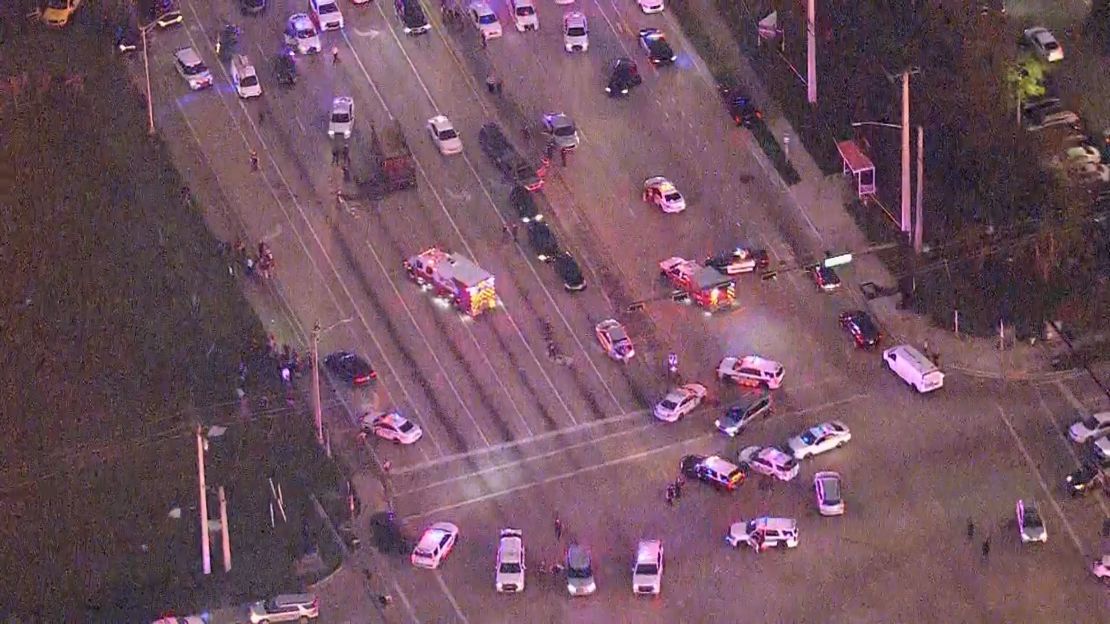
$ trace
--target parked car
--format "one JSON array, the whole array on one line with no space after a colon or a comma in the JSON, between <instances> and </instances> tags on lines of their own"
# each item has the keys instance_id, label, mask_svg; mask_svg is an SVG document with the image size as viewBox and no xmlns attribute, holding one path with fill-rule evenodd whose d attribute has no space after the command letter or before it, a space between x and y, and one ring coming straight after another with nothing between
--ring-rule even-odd
<instances>
[{"instance_id":1,"label":"parked car","mask_svg":"<svg viewBox=\"0 0 1110 624\"><path fill-rule=\"evenodd\" d=\"M339 351L326 356L324 363L326 368L334 375L343 381L348 382L356 386L365 384L378 377L376 372L367 360L355 354L345 351Z\"/></svg>"},{"instance_id":2,"label":"parked car","mask_svg":"<svg viewBox=\"0 0 1110 624\"><path fill-rule=\"evenodd\" d=\"M564 289L570 292L579 292L586 289L586 283L580 267L572 255L566 251L561 251L555 257L553 265L556 273L564 285Z\"/></svg>"},{"instance_id":3,"label":"parked car","mask_svg":"<svg viewBox=\"0 0 1110 624\"><path fill-rule=\"evenodd\" d=\"M1040 514L1035 503L1032 501L1027 502L1019 498L1016 504L1016 513L1019 532L1022 543L1036 542L1047 543L1047 532Z\"/></svg>"},{"instance_id":4,"label":"parked car","mask_svg":"<svg viewBox=\"0 0 1110 624\"><path fill-rule=\"evenodd\" d=\"M1024 30L1024 36L1027 41L1032 47L1036 54L1048 62L1056 62L1064 60L1064 50L1050 31L1043 27L1033 27Z\"/></svg>"},{"instance_id":5,"label":"parked car","mask_svg":"<svg viewBox=\"0 0 1110 624\"><path fill-rule=\"evenodd\" d=\"M844 515L845 507L842 495L841 479L838 473L830 471L822 471L815 474L814 479L815 494L820 515L825 516L833 516Z\"/></svg>"}]
</instances>

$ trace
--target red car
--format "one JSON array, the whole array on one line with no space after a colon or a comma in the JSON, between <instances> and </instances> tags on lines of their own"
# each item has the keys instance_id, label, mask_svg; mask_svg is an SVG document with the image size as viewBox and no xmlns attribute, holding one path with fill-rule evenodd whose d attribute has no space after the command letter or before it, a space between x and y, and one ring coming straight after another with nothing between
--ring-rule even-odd
<instances>
[{"instance_id":1,"label":"red car","mask_svg":"<svg viewBox=\"0 0 1110 624\"><path fill-rule=\"evenodd\" d=\"M811 269L811 273L816 284L821 291L828 292L838 289L841 285L841 281L839 277L832 268L821 265L816 265Z\"/></svg>"}]
</instances>

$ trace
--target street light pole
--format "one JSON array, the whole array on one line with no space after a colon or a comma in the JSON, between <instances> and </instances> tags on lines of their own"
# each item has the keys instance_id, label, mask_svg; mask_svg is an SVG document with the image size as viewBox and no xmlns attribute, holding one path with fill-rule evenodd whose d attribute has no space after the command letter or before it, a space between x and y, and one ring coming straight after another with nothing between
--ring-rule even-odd
<instances>
[{"instance_id":1,"label":"street light pole","mask_svg":"<svg viewBox=\"0 0 1110 624\"><path fill-rule=\"evenodd\" d=\"M319 374L319 360L318 343L320 335L342 324L352 321L352 316L334 323L323 329L317 321L312 330L312 374L314 417L317 441L320 446L325 446L322 419L322 413L321 394Z\"/></svg>"},{"instance_id":2,"label":"street light pole","mask_svg":"<svg viewBox=\"0 0 1110 624\"><path fill-rule=\"evenodd\" d=\"M152 23L140 27L143 49L145 80L148 118L148 134L153 136L156 132L153 111L152 93L149 66L149 62L147 33L156 23Z\"/></svg>"},{"instance_id":3,"label":"street light pole","mask_svg":"<svg viewBox=\"0 0 1110 624\"><path fill-rule=\"evenodd\" d=\"M902 73L902 121L901 128L902 136L901 191L901 231L907 234L910 230L911 209L910 204L911 181L910 176L910 96L909 79L910 73L907 71Z\"/></svg>"}]
</instances>

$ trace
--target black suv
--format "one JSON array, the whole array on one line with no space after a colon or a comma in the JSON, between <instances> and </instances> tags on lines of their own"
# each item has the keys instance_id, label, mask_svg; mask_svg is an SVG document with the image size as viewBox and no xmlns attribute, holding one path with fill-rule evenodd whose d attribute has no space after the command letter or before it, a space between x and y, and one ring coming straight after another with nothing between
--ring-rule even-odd
<instances>
[{"instance_id":1,"label":"black suv","mask_svg":"<svg viewBox=\"0 0 1110 624\"><path fill-rule=\"evenodd\" d=\"M534 198L531 192L520 186L514 186L510 193L509 199L510 203L520 218L522 222L529 223L534 220L538 221L544 218L539 212Z\"/></svg>"},{"instance_id":2,"label":"black suv","mask_svg":"<svg viewBox=\"0 0 1110 624\"><path fill-rule=\"evenodd\" d=\"M540 262L548 262L553 260L558 255L560 250L557 239L549 227L542 221L533 221L528 224L528 231L529 241Z\"/></svg>"},{"instance_id":3,"label":"black suv","mask_svg":"<svg viewBox=\"0 0 1110 624\"><path fill-rule=\"evenodd\" d=\"M410 35L417 35L425 33L430 30L430 25L418 0L395 0L395 9L398 17L402 24L404 32Z\"/></svg>"},{"instance_id":4,"label":"black suv","mask_svg":"<svg viewBox=\"0 0 1110 624\"><path fill-rule=\"evenodd\" d=\"M680 460L680 470L685 477L701 480L717 487L732 491L745 480L745 474L741 468L718 456L686 455Z\"/></svg>"},{"instance_id":5,"label":"black suv","mask_svg":"<svg viewBox=\"0 0 1110 624\"><path fill-rule=\"evenodd\" d=\"M571 292L577 292L586 289L586 283L581 270L575 259L568 252L564 251L556 256L554 262L554 268L557 274L562 281L565 289Z\"/></svg>"},{"instance_id":6,"label":"black suv","mask_svg":"<svg viewBox=\"0 0 1110 624\"><path fill-rule=\"evenodd\" d=\"M642 78L639 73L636 63L631 58L621 57L612 62L605 92L612 97L628 94L631 89L642 84Z\"/></svg>"},{"instance_id":7,"label":"black suv","mask_svg":"<svg viewBox=\"0 0 1110 624\"><path fill-rule=\"evenodd\" d=\"M324 363L327 369L334 375L342 380L357 386L365 384L376 378L377 374L368 361L357 355L346 351L340 351L327 356Z\"/></svg>"}]
</instances>

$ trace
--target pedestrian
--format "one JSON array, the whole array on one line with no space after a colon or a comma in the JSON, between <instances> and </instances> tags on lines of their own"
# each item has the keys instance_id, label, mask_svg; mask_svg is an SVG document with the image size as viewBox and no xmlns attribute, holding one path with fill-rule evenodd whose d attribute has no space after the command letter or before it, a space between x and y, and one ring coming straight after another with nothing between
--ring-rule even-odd
<instances>
[{"instance_id":1,"label":"pedestrian","mask_svg":"<svg viewBox=\"0 0 1110 624\"><path fill-rule=\"evenodd\" d=\"M248 369L246 363L241 359L238 364L238 375L241 382L243 382L246 380L248 373Z\"/></svg>"},{"instance_id":2,"label":"pedestrian","mask_svg":"<svg viewBox=\"0 0 1110 624\"><path fill-rule=\"evenodd\" d=\"M485 35L484 34L480 34L481 45L483 49L487 49L487 39ZM491 88L491 92L492 94L492 90Z\"/></svg>"},{"instance_id":3,"label":"pedestrian","mask_svg":"<svg viewBox=\"0 0 1110 624\"><path fill-rule=\"evenodd\" d=\"M346 182L350 182L351 178L350 170L349 165L345 164L340 168L342 168L343 180Z\"/></svg>"},{"instance_id":4,"label":"pedestrian","mask_svg":"<svg viewBox=\"0 0 1110 624\"><path fill-rule=\"evenodd\" d=\"M973 520L970 518L968 518L967 523L967 529L966 533L968 541L970 541L974 538L975 526Z\"/></svg>"},{"instance_id":5,"label":"pedestrian","mask_svg":"<svg viewBox=\"0 0 1110 624\"><path fill-rule=\"evenodd\" d=\"M509 226L511 231L511 235L514 242L516 242L518 238L518 224L514 221L509 223Z\"/></svg>"},{"instance_id":6,"label":"pedestrian","mask_svg":"<svg viewBox=\"0 0 1110 624\"><path fill-rule=\"evenodd\" d=\"M337 167L340 163L340 151L338 147L333 147L332 154L332 165Z\"/></svg>"},{"instance_id":7,"label":"pedestrian","mask_svg":"<svg viewBox=\"0 0 1110 624\"><path fill-rule=\"evenodd\" d=\"M333 60L333 64L337 64L339 61L339 50L337 46L332 46L331 52Z\"/></svg>"},{"instance_id":8,"label":"pedestrian","mask_svg":"<svg viewBox=\"0 0 1110 624\"><path fill-rule=\"evenodd\" d=\"M272 333L268 335L267 351L267 355L276 355L278 347L278 343L275 336Z\"/></svg>"},{"instance_id":9,"label":"pedestrian","mask_svg":"<svg viewBox=\"0 0 1110 624\"><path fill-rule=\"evenodd\" d=\"M390 594L383 594L379 596L379 602L382 607L386 607L392 604L393 599Z\"/></svg>"},{"instance_id":10,"label":"pedestrian","mask_svg":"<svg viewBox=\"0 0 1110 624\"><path fill-rule=\"evenodd\" d=\"M563 526L561 520L557 514L554 520L554 525L555 535L557 540L561 540L562 535L563 531Z\"/></svg>"},{"instance_id":11,"label":"pedestrian","mask_svg":"<svg viewBox=\"0 0 1110 624\"><path fill-rule=\"evenodd\" d=\"M259 169L259 159L256 151L252 149L250 152L250 166L252 172L257 172Z\"/></svg>"},{"instance_id":12,"label":"pedestrian","mask_svg":"<svg viewBox=\"0 0 1110 624\"><path fill-rule=\"evenodd\" d=\"M985 559L989 558L990 550L990 545L991 541L990 537L987 537L982 544L982 557Z\"/></svg>"},{"instance_id":13,"label":"pedestrian","mask_svg":"<svg viewBox=\"0 0 1110 624\"><path fill-rule=\"evenodd\" d=\"M509 224L505 224L503 227L503 234L506 241L510 240L512 237L512 233L511 228Z\"/></svg>"},{"instance_id":14,"label":"pedestrian","mask_svg":"<svg viewBox=\"0 0 1110 624\"><path fill-rule=\"evenodd\" d=\"M292 352L290 347L287 343L282 345L282 350L281 352L283 361L288 362L291 358L291 354Z\"/></svg>"},{"instance_id":15,"label":"pedestrian","mask_svg":"<svg viewBox=\"0 0 1110 624\"><path fill-rule=\"evenodd\" d=\"M668 484L665 494L665 499L668 505L673 506L675 497L674 488L673 484Z\"/></svg>"},{"instance_id":16,"label":"pedestrian","mask_svg":"<svg viewBox=\"0 0 1110 624\"><path fill-rule=\"evenodd\" d=\"M1105 537L1110 537L1110 517L1103 520L1101 532L1102 537L1107 538Z\"/></svg>"},{"instance_id":17,"label":"pedestrian","mask_svg":"<svg viewBox=\"0 0 1110 624\"><path fill-rule=\"evenodd\" d=\"M345 144L342 148L342 159L345 164L350 165L350 154L349 145Z\"/></svg>"},{"instance_id":18,"label":"pedestrian","mask_svg":"<svg viewBox=\"0 0 1110 624\"><path fill-rule=\"evenodd\" d=\"M554 155L555 148L555 144L554 140L549 140L545 147L545 155L548 160Z\"/></svg>"},{"instance_id":19,"label":"pedestrian","mask_svg":"<svg viewBox=\"0 0 1110 624\"><path fill-rule=\"evenodd\" d=\"M487 89L490 94L494 94L496 91L497 83L497 79L492 73L487 76L486 83ZM484 42L484 36L483 39Z\"/></svg>"},{"instance_id":20,"label":"pedestrian","mask_svg":"<svg viewBox=\"0 0 1110 624\"><path fill-rule=\"evenodd\" d=\"M683 480L680 476L674 483L675 497L680 499L683 484Z\"/></svg>"},{"instance_id":21,"label":"pedestrian","mask_svg":"<svg viewBox=\"0 0 1110 624\"><path fill-rule=\"evenodd\" d=\"M383 462L382 467L383 472L388 475L391 472L392 464L390 460L387 460Z\"/></svg>"},{"instance_id":22,"label":"pedestrian","mask_svg":"<svg viewBox=\"0 0 1110 624\"><path fill-rule=\"evenodd\" d=\"M246 258L247 254L246 248L245 244L241 238L237 238L234 244L234 251L237 257L241 259Z\"/></svg>"},{"instance_id":23,"label":"pedestrian","mask_svg":"<svg viewBox=\"0 0 1110 624\"><path fill-rule=\"evenodd\" d=\"M499 78L495 78L495 91L497 95L501 95L503 90L503 81Z\"/></svg>"},{"instance_id":24,"label":"pedestrian","mask_svg":"<svg viewBox=\"0 0 1110 624\"><path fill-rule=\"evenodd\" d=\"M291 371L287 365L281 367L281 374L283 385L287 386L291 385Z\"/></svg>"},{"instance_id":25,"label":"pedestrian","mask_svg":"<svg viewBox=\"0 0 1110 624\"><path fill-rule=\"evenodd\" d=\"M265 109L260 109L258 115L258 123L260 127L264 122L266 117L266 113Z\"/></svg>"},{"instance_id":26,"label":"pedestrian","mask_svg":"<svg viewBox=\"0 0 1110 624\"><path fill-rule=\"evenodd\" d=\"M569 149L565 147L560 149L561 165L566 168L568 160Z\"/></svg>"}]
</instances>

